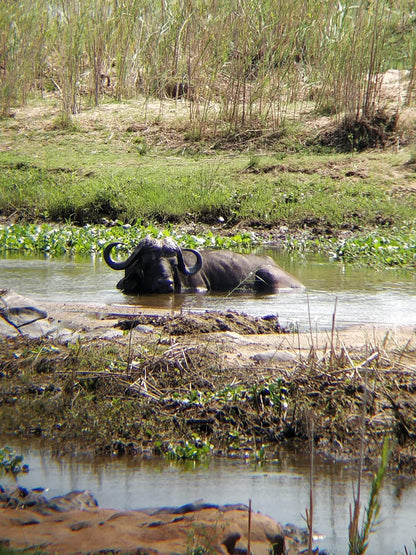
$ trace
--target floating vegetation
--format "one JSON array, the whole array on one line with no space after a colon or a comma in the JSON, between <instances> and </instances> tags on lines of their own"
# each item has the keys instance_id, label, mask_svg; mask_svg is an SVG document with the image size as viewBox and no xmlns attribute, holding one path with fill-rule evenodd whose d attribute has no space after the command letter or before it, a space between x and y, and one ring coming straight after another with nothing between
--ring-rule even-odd
<instances>
[{"instance_id":1,"label":"floating vegetation","mask_svg":"<svg viewBox=\"0 0 416 555\"><path fill-rule=\"evenodd\" d=\"M170 460L183 460L202 461L211 455L213 447L208 441L202 440L193 433L192 441L185 441L179 444L169 444L165 453L160 445L161 452Z\"/></svg>"},{"instance_id":2,"label":"floating vegetation","mask_svg":"<svg viewBox=\"0 0 416 555\"><path fill-rule=\"evenodd\" d=\"M0 449L0 472L9 473L16 475L22 472L29 472L29 466L25 464L22 465L23 460L23 456L16 454L14 450L6 446L6 447Z\"/></svg>"},{"instance_id":3,"label":"floating vegetation","mask_svg":"<svg viewBox=\"0 0 416 555\"><path fill-rule=\"evenodd\" d=\"M374 233L367 236L351 238L341 241L336 246L334 252L334 258L350 263L356 262L369 264L375 266L398 267L415 267L416 263L416 231L403 232L399 231L387 236Z\"/></svg>"},{"instance_id":4,"label":"floating vegetation","mask_svg":"<svg viewBox=\"0 0 416 555\"><path fill-rule=\"evenodd\" d=\"M171 227L159 229L152 225L124 225L120 223L111 227L86 225L82 227L67 225L59 226L46 223L42 224L14 224L6 226L0 228L0 251L20 251L44 253L53 256L60 256L66 254L73 255L77 254L84 255L100 253L106 243L120 241L128 251L135 247L144 236L149 235L155 238L170 237L184 247L191 248L208 248L243 249L254 247L260 243L260 238L254 233L241 233L228 237L218 236L211 232L199 236L181 232Z\"/></svg>"},{"instance_id":5,"label":"floating vegetation","mask_svg":"<svg viewBox=\"0 0 416 555\"><path fill-rule=\"evenodd\" d=\"M170 237L182 247L189 248L219 248L235 250L250 250L265 244L265 236L252 231L246 231L229 236L222 236L209 231L198 234L193 234L171 226L160 228L153 225L144 225L139 223L135 225L124 224L118 222L111 226L86 225L82 227L72 225L36 224L16 224L0 227L0 252L21 252L42 253L52 256L101 254L104 246L110 242L121 242L120 251L131 251L144 236L149 235L155 238ZM376 232L366 235L338 239L332 238L311 239L306 235L288 236L286 240L280 240L281 247L294 254L302 255L314 252L326 253L336 259L346 263L361 264L383 267L397 267L410 268L416 265L416 231L406 231L394 229L390 234L380 235Z\"/></svg>"}]
</instances>

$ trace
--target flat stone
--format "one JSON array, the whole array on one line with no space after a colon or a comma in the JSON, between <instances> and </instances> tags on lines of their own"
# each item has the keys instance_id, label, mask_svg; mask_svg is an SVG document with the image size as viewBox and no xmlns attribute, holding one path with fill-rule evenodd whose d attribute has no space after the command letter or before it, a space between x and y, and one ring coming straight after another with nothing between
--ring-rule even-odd
<instances>
[{"instance_id":1,"label":"flat stone","mask_svg":"<svg viewBox=\"0 0 416 555\"><path fill-rule=\"evenodd\" d=\"M227 331L222 334L223 336L227 341L242 345L248 345L252 343L252 340L248 339L239 333L237 332Z\"/></svg>"},{"instance_id":2,"label":"flat stone","mask_svg":"<svg viewBox=\"0 0 416 555\"><path fill-rule=\"evenodd\" d=\"M0 289L0 334L10 337L20 335L31 338L36 339L40 337L49 335L56 330L56 324L47 319L47 313L43 310L35 305L32 300L17 293L9 289Z\"/></svg>"},{"instance_id":3,"label":"flat stone","mask_svg":"<svg viewBox=\"0 0 416 555\"><path fill-rule=\"evenodd\" d=\"M262 352L255 354L250 357L253 360L257 362L269 362L273 361L280 362L293 362L297 360L297 357L292 352L283 350L279 350L273 349L275 350L270 350Z\"/></svg>"},{"instance_id":4,"label":"flat stone","mask_svg":"<svg viewBox=\"0 0 416 555\"><path fill-rule=\"evenodd\" d=\"M0 317L0 335L4 337L14 337L20 335L18 329L4 320L4 319Z\"/></svg>"},{"instance_id":5,"label":"flat stone","mask_svg":"<svg viewBox=\"0 0 416 555\"><path fill-rule=\"evenodd\" d=\"M152 325L148 325L142 324L144 325L139 325L134 328L133 331L133 332L144 333L146 334L151 333L154 331L154 326Z\"/></svg>"},{"instance_id":6,"label":"flat stone","mask_svg":"<svg viewBox=\"0 0 416 555\"><path fill-rule=\"evenodd\" d=\"M52 337L56 342L63 345L72 344L76 344L80 338L80 334L70 329L63 328L57 330Z\"/></svg>"}]
</instances>

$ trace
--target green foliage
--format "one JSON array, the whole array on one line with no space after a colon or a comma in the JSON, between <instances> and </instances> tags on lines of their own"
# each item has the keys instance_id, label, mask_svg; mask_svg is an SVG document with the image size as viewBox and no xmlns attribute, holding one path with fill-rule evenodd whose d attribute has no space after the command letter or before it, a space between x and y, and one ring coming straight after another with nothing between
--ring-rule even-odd
<instances>
[{"instance_id":1,"label":"green foliage","mask_svg":"<svg viewBox=\"0 0 416 555\"><path fill-rule=\"evenodd\" d=\"M104 246L110 242L122 242L125 250L129 251L136 246L138 241L147 235L157 238L170 237L186 248L206 247L243 249L255 246L257 242L256 237L249 233L239 234L229 237L216 236L212 233L202 236L187 234L170 227L160 229L152 225L117 225L110 227L85 225L83 228L69 225L58 226L49 224L13 224L5 227L0 227L0 250L7 251L40 252L52 256L101 253Z\"/></svg>"},{"instance_id":2,"label":"green foliage","mask_svg":"<svg viewBox=\"0 0 416 555\"><path fill-rule=\"evenodd\" d=\"M201 461L205 459L210 455L212 447L209 442L202 440L197 436L193 436L192 441L186 441L180 444L169 444L165 455L168 459L177 460L184 460Z\"/></svg>"},{"instance_id":3,"label":"green foliage","mask_svg":"<svg viewBox=\"0 0 416 555\"><path fill-rule=\"evenodd\" d=\"M376 473L373 477L370 494L368 507L366 509L361 531L358 531L358 527L356 521L350 524L349 555L362 555L367 551L370 533L373 532L376 525L380 509L380 498L383 480L387 470L390 454L390 447L389 443L386 439L383 444L383 448L379 467Z\"/></svg>"},{"instance_id":4,"label":"green foliage","mask_svg":"<svg viewBox=\"0 0 416 555\"><path fill-rule=\"evenodd\" d=\"M33 549L25 549L21 550L16 549L12 549L0 543L0 555L24 555L46 555L45 552L40 549L37 548Z\"/></svg>"},{"instance_id":5,"label":"green foliage","mask_svg":"<svg viewBox=\"0 0 416 555\"><path fill-rule=\"evenodd\" d=\"M103 247L110 242L119 242L124 245L117 248L123 254L131 251L136 246L138 241L147 235L157 238L170 237L184 248L218 248L244 251L256 248L264 241L254 233L245 232L229 236L217 235L211 232L201 235L190 234L170 226L163 228L150 225L137 224L132 226L120 224L111 227L87 225L80 227L70 225L34 224L14 224L0 228L0 252L19 252L42 253L49 256L102 254ZM301 235L294 237L289 236L283 246L289 251L302 254L310 252L326 253L340 261L353 264L369 264L380 267L396 267L413 268L416 262L416 233L412 231L395 229L390 232L382 235L378 232L338 240L324 238L311 240ZM224 391L217 396L229 394ZM238 395L238 391L233 391L233 396Z\"/></svg>"},{"instance_id":6,"label":"green foliage","mask_svg":"<svg viewBox=\"0 0 416 555\"><path fill-rule=\"evenodd\" d=\"M413 230L397 230L389 235L381 235L375 232L369 235L346 239L339 242L334 251L334 257L345 262L358 262L362 264L370 264L375 266L404 267L414 268L416 263L416 232Z\"/></svg>"},{"instance_id":7,"label":"green foliage","mask_svg":"<svg viewBox=\"0 0 416 555\"><path fill-rule=\"evenodd\" d=\"M23 456L16 454L14 450L6 446L0 450L0 472L9 473L16 475L22 472L28 472L29 470L28 465L22 465L23 460Z\"/></svg>"}]
</instances>

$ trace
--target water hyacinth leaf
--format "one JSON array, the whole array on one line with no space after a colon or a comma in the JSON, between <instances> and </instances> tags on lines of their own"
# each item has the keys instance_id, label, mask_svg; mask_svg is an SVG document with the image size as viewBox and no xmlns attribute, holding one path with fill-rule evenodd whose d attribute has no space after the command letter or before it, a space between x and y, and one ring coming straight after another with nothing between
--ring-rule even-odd
<instances>
[{"instance_id":1,"label":"water hyacinth leaf","mask_svg":"<svg viewBox=\"0 0 416 555\"><path fill-rule=\"evenodd\" d=\"M87 225L83 227L78 227L70 225L58 226L50 224L29 224L25 225L13 224L8 226L0 227L0 251L29 252L37 252L55 256L67 254L73 255L77 254L84 255L101 253L104 245L113 242L124 243L122 250L131 251L146 234L156 238L170 237L183 247L192 248L200 248L207 247L231 249L256 247L261 241L261 237L257 238L254 233L246 233L228 237L221 237L210 234L200 237L174 230L173 228L158 229L152 225L146 226L139 224L133 226L127 225L116 225L109 227Z\"/></svg>"}]
</instances>

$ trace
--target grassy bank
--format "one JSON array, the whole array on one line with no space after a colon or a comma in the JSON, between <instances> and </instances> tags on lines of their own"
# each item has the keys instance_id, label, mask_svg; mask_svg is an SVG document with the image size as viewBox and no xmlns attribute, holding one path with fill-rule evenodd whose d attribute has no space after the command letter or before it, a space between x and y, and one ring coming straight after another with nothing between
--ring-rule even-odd
<instances>
[{"instance_id":1,"label":"grassy bank","mask_svg":"<svg viewBox=\"0 0 416 555\"><path fill-rule=\"evenodd\" d=\"M0 180L0 209L5 216L17 214L27 221L42 220L60 222L70 221L76 224L101 223L103 219L118 220L131 224L139 220L166 222L197 222L214 225L222 220L227 228L241 222L248 226L268 229L283 225L293 229L308 229L315 233L336 234L343 230L361 230L378 226L386 229L413 221L416 205L416 196L404 194L394 179L368 167L365 174L349 169L358 164L370 165L366 159L334 155L316 155L308 153L280 157L267 155L253 159L246 155L235 155L230 158L224 155L202 159L189 156L176 157L158 153L133 159L129 153L119 153L118 168L107 159L100 171L92 169L98 164L89 164L89 154L79 154L76 161L62 166L62 160L70 160L70 143L60 152L61 164L45 163L27 155L7 154L0 157L2 169ZM374 167L378 162L400 167L397 156L383 156L375 155ZM94 147L81 135L79 139L87 150Z\"/></svg>"},{"instance_id":2,"label":"grassy bank","mask_svg":"<svg viewBox=\"0 0 416 555\"><path fill-rule=\"evenodd\" d=\"M315 131L312 125L277 138L270 145L257 138L252 150L242 143L214 149L207 141L191 142L181 122L182 103L165 100L165 111L173 110L173 119L158 120L155 105L152 120L142 106L111 103L80 115L76 127L70 130L56 128L57 106L52 98L34 101L17 112L14 118L0 121L2 136L0 156L0 212L6 225L1 231L1 248L9 250L36 250L50 254L99 252L105 242L119 239L131 245L144 234L172 234L182 245L238 248L255 246L261 241L276 241L294 251L321 250L347 261L388 265L413 266L415 259L415 219L416 207L415 170L411 149L392 149L344 154L317 147L311 139Z\"/></svg>"}]
</instances>

